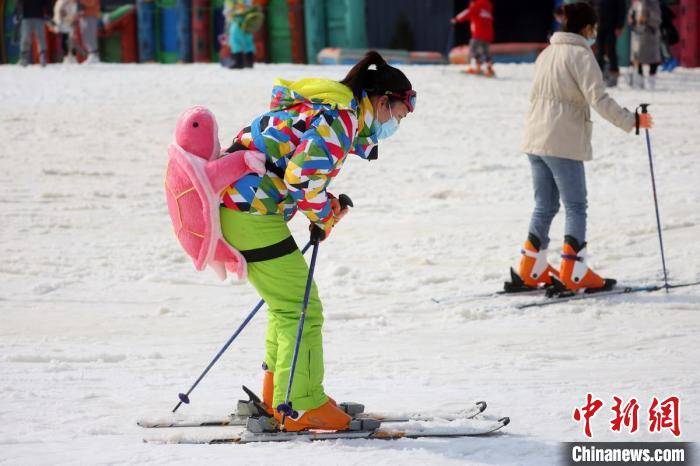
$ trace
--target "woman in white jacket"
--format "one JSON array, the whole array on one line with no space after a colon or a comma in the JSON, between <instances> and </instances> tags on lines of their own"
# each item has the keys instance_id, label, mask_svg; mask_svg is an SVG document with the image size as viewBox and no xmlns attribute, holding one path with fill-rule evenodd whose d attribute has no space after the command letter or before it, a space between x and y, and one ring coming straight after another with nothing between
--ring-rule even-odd
<instances>
[{"instance_id":1,"label":"woman in white jacket","mask_svg":"<svg viewBox=\"0 0 700 466\"><path fill-rule=\"evenodd\" d=\"M565 21L563 31L553 34L548 47L537 58L522 150L528 155L532 170L535 204L531 219L528 238L524 245L518 273L512 273L516 285L527 288L551 285L553 277L572 291L608 289L615 285L615 280L601 278L585 265L586 245L586 220L587 198L584 161L592 160L590 106L605 119L628 133L635 127L635 114L617 104L606 92L602 74L590 46L595 41L597 18L593 8L586 2L564 5ZM564 204L566 212L565 234L561 265L558 272L546 262L550 225L559 208L560 197ZM647 129L652 125L651 115L643 114L640 118L640 126Z\"/></svg>"}]
</instances>

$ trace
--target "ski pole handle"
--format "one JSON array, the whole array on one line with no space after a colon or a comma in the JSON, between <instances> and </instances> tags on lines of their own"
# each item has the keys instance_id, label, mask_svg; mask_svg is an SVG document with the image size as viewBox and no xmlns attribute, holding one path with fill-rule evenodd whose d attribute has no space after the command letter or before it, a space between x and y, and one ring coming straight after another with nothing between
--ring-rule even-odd
<instances>
[{"instance_id":1,"label":"ski pole handle","mask_svg":"<svg viewBox=\"0 0 700 466\"><path fill-rule=\"evenodd\" d=\"M348 195L344 194L340 194L338 198L341 208L342 209L344 209L348 207L354 207L353 201L351 199Z\"/></svg>"},{"instance_id":2,"label":"ski pole handle","mask_svg":"<svg viewBox=\"0 0 700 466\"><path fill-rule=\"evenodd\" d=\"M652 104L646 103L641 103L637 108L635 111L635 128L636 126L635 134L638 135L640 134L640 114L639 110L641 107L641 113L643 114L647 114L648 112L648 106Z\"/></svg>"}]
</instances>

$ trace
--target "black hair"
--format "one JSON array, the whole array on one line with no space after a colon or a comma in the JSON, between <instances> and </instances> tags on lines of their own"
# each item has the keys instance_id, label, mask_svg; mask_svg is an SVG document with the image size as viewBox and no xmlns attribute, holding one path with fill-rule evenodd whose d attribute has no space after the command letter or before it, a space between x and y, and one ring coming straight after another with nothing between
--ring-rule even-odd
<instances>
[{"instance_id":1,"label":"black hair","mask_svg":"<svg viewBox=\"0 0 700 466\"><path fill-rule=\"evenodd\" d=\"M574 3L563 5L563 13L565 18L563 27L563 31L567 32L580 34L583 29L588 26L595 26L598 22L598 17L593 7L588 2L578 2Z\"/></svg>"},{"instance_id":2,"label":"black hair","mask_svg":"<svg viewBox=\"0 0 700 466\"><path fill-rule=\"evenodd\" d=\"M339 81L350 88L357 99L360 100L363 90L369 96L384 95L388 92L401 92L412 89L411 83L402 71L386 63L383 57L377 51L369 51L362 60L355 64L342 81ZM373 64L377 69L369 69Z\"/></svg>"}]
</instances>

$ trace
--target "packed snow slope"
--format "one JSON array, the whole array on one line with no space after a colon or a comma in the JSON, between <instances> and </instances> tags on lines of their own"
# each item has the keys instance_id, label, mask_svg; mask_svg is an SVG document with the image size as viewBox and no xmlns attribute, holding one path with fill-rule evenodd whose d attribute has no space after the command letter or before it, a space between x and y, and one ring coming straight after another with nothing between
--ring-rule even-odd
<instances>
[{"instance_id":1,"label":"packed snow slope","mask_svg":"<svg viewBox=\"0 0 700 466\"><path fill-rule=\"evenodd\" d=\"M590 392L606 404L592 420L593 440L674 440L670 432L648 433L647 410L652 398L681 397L681 440L700 441L700 375L697 366L700 325L700 287L520 310L513 305L537 298L475 298L439 307L430 298L498 290L518 259L533 204L528 161L519 151L533 67L529 65L498 66L496 80L468 77L455 67L405 67L419 94L416 112L405 119L395 137L381 143L379 160L370 163L351 155L330 190L351 195L356 206L320 248L316 277L325 306L326 391L338 400L362 401L369 410L394 412L454 410L471 401L486 399L489 413L511 416L512 424L491 437L436 440L297 442L288 445L190 446L142 444L143 436L169 435L136 427L139 416L164 417L259 299L248 283L219 282L213 272L197 273L173 235L162 189L167 150L179 112L194 104L208 106L218 117L222 147L268 105L272 79L323 76L341 79L348 67L258 66L253 70L229 71L215 65L101 65L92 67L52 65L45 69L0 66L0 396L0 460L8 464L115 463L206 464L550 464L557 461L560 441L584 440L583 426L571 418ZM595 159L587 164L590 260L598 271L625 284L660 284L661 270L647 154L643 137L624 133L593 114ZM652 140L667 261L672 283L700 280L700 130L700 72L680 69L660 76L657 92L616 89L611 94L629 109L646 100L656 120ZM181 409L183 415L231 412L244 384L259 390L266 316L261 311ZM609 431L613 395L640 400L640 430L633 435ZM553 226L551 260L557 265L563 225L562 213ZM299 215L290 223L300 246L307 240L307 221Z\"/></svg>"}]
</instances>

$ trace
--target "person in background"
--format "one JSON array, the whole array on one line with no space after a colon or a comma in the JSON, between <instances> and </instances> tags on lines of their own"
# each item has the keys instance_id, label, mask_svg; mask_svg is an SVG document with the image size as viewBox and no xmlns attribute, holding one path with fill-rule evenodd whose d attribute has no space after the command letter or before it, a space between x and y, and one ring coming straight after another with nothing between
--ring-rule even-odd
<instances>
[{"instance_id":1,"label":"person in background","mask_svg":"<svg viewBox=\"0 0 700 466\"><path fill-rule=\"evenodd\" d=\"M489 47L494 39L493 16L493 8L490 0L474 0L467 9L464 10L451 20L453 24L470 21L471 29L471 39L469 45L469 66L466 71L468 74L481 74L481 64L486 62L487 68L483 75L493 78L494 74L492 58L489 53ZM472 59L476 64L475 68L472 65Z\"/></svg>"},{"instance_id":2,"label":"person in background","mask_svg":"<svg viewBox=\"0 0 700 466\"><path fill-rule=\"evenodd\" d=\"M51 0L19 0L17 6L17 10L21 18L20 29L20 66L27 66L31 61L32 36L35 35L39 45L39 57L41 66L46 66L47 62L46 49L45 24L47 20L51 17Z\"/></svg>"},{"instance_id":3,"label":"person in background","mask_svg":"<svg viewBox=\"0 0 700 466\"><path fill-rule=\"evenodd\" d=\"M80 9L79 18L81 38L84 46L87 51L88 55L85 63L92 64L100 62L98 44L98 28L100 17L100 0L79 0Z\"/></svg>"},{"instance_id":4,"label":"person in background","mask_svg":"<svg viewBox=\"0 0 700 466\"><path fill-rule=\"evenodd\" d=\"M75 25L78 18L78 7L77 0L57 0L54 5L53 28L54 32L61 35L64 56L63 63L76 63L77 61L75 57L77 45L75 34Z\"/></svg>"},{"instance_id":5,"label":"person in background","mask_svg":"<svg viewBox=\"0 0 700 466\"><path fill-rule=\"evenodd\" d=\"M662 17L661 30L661 44L662 70L670 72L678 66L678 60L672 55L671 46L678 44L680 37L679 33L673 22L676 16L676 15L666 3L662 1L661 6Z\"/></svg>"},{"instance_id":6,"label":"person in background","mask_svg":"<svg viewBox=\"0 0 700 466\"><path fill-rule=\"evenodd\" d=\"M243 29L247 14L251 11L252 7L251 0L225 0L223 13L226 19L229 43L233 59L230 68L236 68L253 67L254 61L255 46L252 34Z\"/></svg>"},{"instance_id":7,"label":"person in background","mask_svg":"<svg viewBox=\"0 0 700 466\"><path fill-rule=\"evenodd\" d=\"M524 244L518 272L511 270L512 283L506 285L506 290L520 291L559 283L570 291L597 291L609 289L615 285L615 280L602 278L585 263L587 244L587 192L584 162L592 159L591 139L592 135L591 107L612 124L627 132L635 128L636 119L634 113L622 107L607 94L601 71L590 46L595 40L597 18L594 9L587 2L564 5L564 31L555 33L550 40L550 45L537 57L522 150L528 157L532 176L535 204L529 225L527 239ZM550 226L560 207L560 198L564 204L566 212L565 233L560 266L558 271L548 263L547 254ZM643 114L639 116L639 127L648 128L652 125L651 115Z\"/></svg>"},{"instance_id":8,"label":"person in background","mask_svg":"<svg viewBox=\"0 0 700 466\"><path fill-rule=\"evenodd\" d=\"M599 23L596 41L596 58L604 75L607 87L616 87L619 76L619 71L617 53L617 39L622 32L625 25L626 17L626 4L625 0L595 0L594 5L599 19ZM607 56L609 67L606 67L605 57Z\"/></svg>"},{"instance_id":9,"label":"person in background","mask_svg":"<svg viewBox=\"0 0 700 466\"><path fill-rule=\"evenodd\" d=\"M661 59L661 35L660 28L662 20L659 0L633 0L628 12L628 22L632 30L631 43L631 59L633 66L630 75L630 87L645 89L643 65L648 64L649 68L648 88L653 91L656 86L656 75Z\"/></svg>"}]
</instances>

